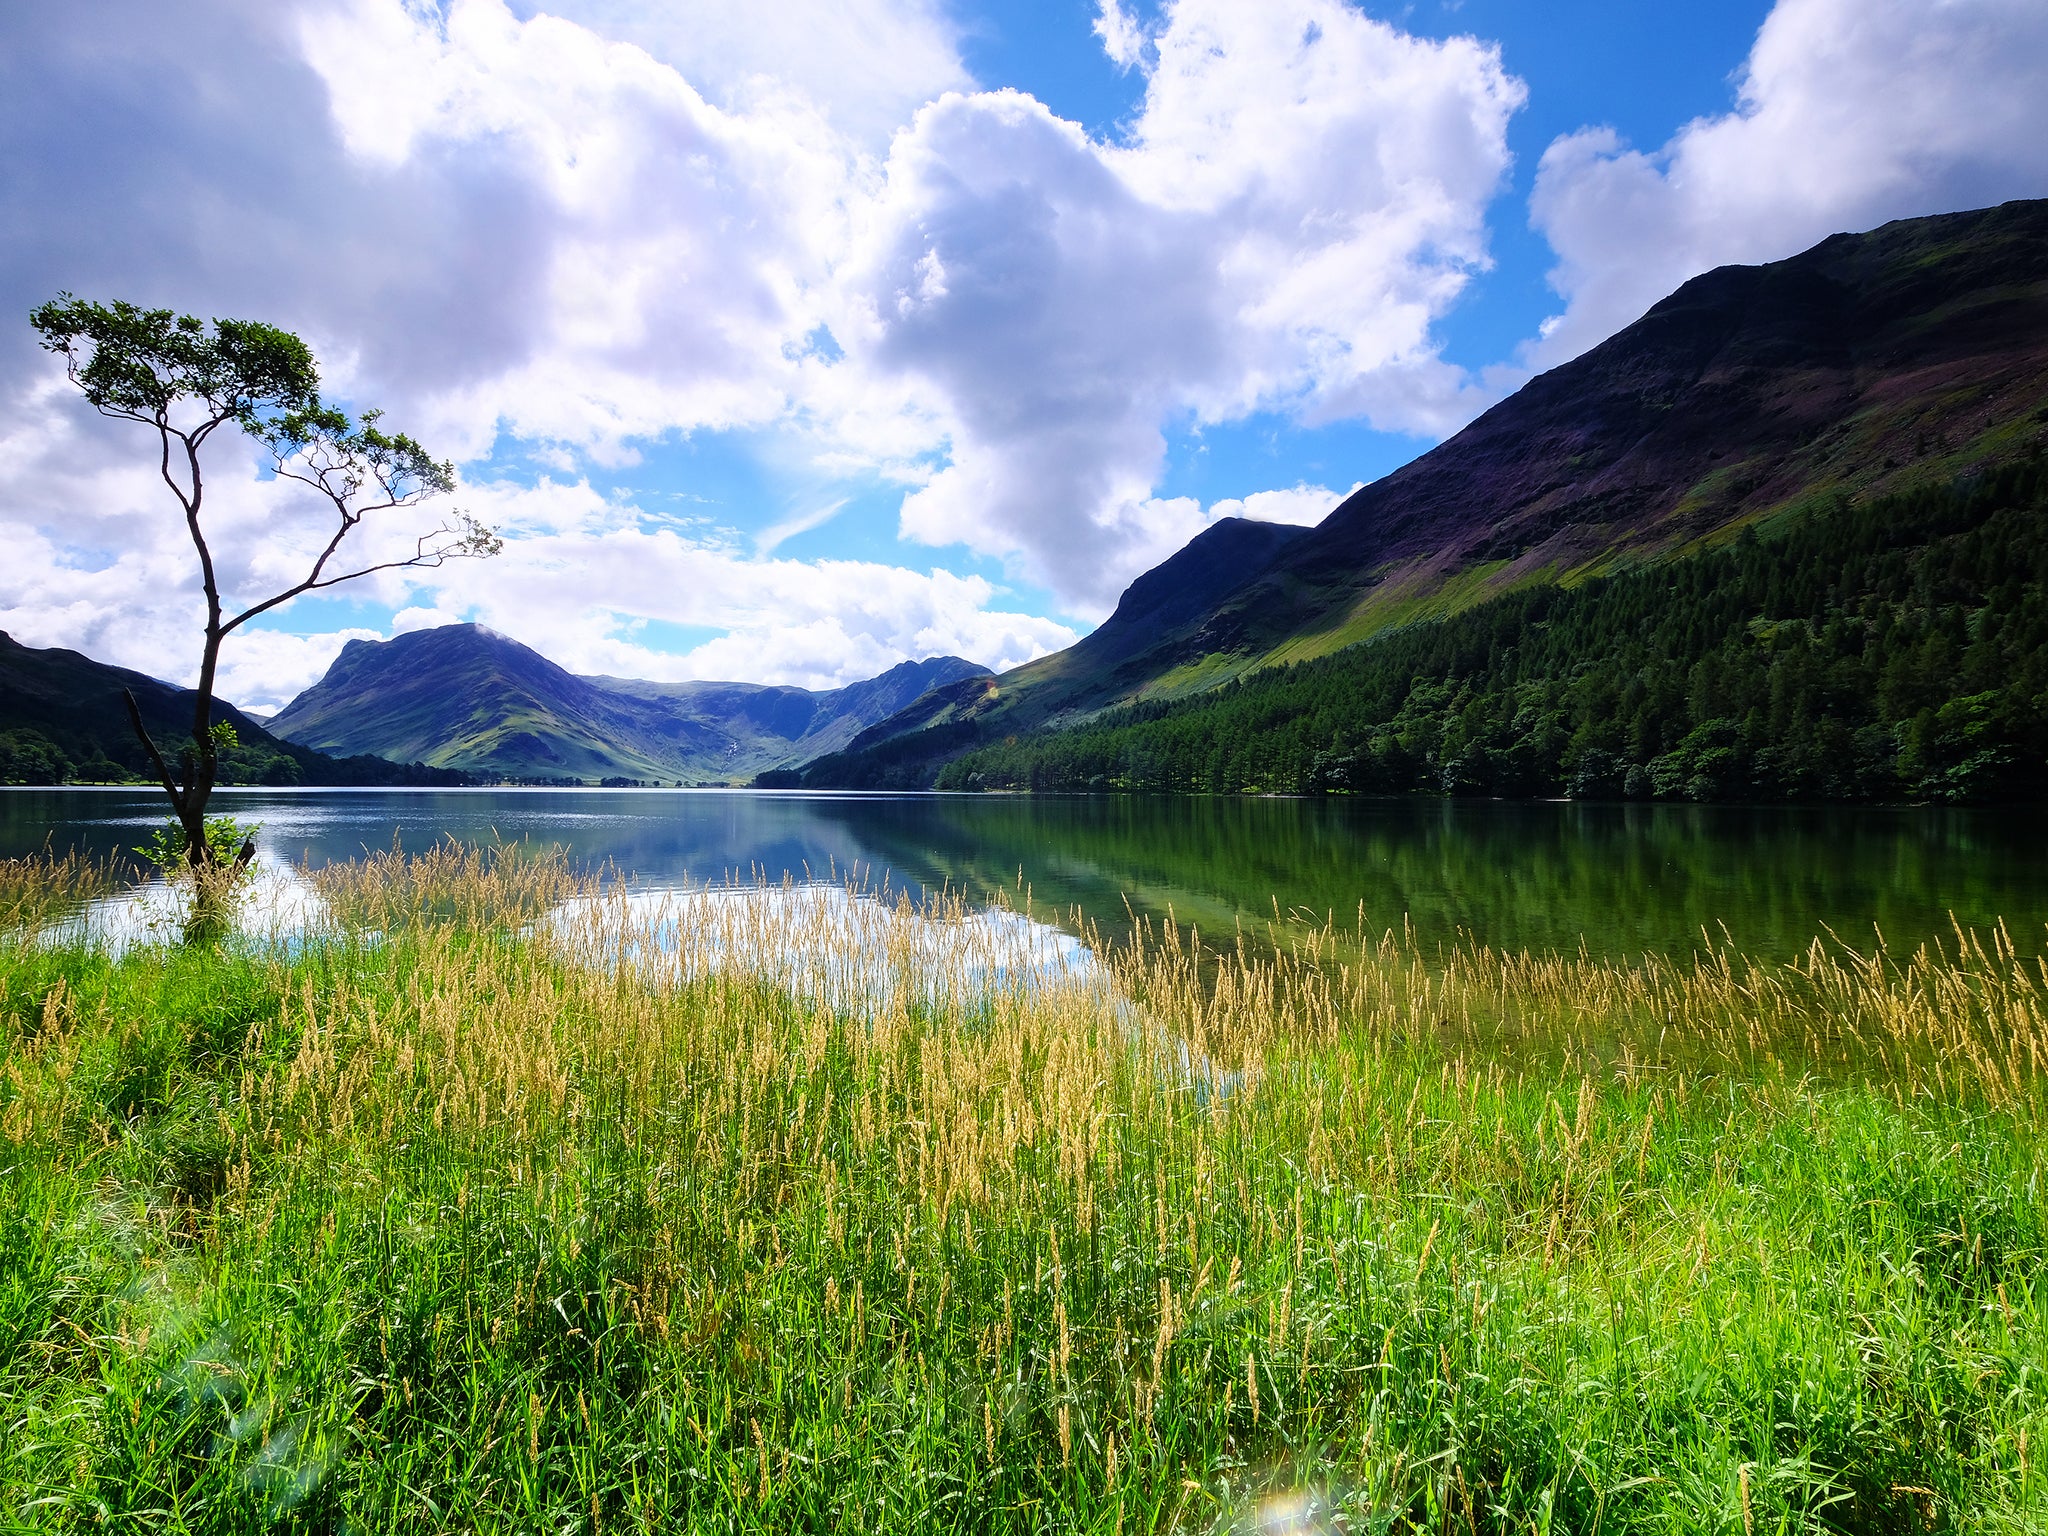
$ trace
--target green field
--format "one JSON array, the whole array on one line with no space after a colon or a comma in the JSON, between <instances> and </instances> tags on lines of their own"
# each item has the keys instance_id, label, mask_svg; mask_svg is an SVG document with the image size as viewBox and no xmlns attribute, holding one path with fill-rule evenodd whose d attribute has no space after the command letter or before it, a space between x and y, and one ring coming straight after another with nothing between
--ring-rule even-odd
<instances>
[{"instance_id":1,"label":"green field","mask_svg":"<svg viewBox=\"0 0 2048 1536\"><path fill-rule=\"evenodd\" d=\"M24 939L114 876L82 865L7 867L0 1016L0 1528L37 1530L942 1531L2022 1531L2048 1526L2048 1299L2041 1186L2048 977L1995 933L1900 957L1819 945L1796 964L1526 957L1277 920L1271 943L1214 953L1148 929L1067 985L983 985L1011 930L954 911L836 905L757 894L659 907L578 890L560 863L448 852L321 871L329 916L306 935L216 948ZM580 923L534 921L579 895Z\"/></svg>"}]
</instances>

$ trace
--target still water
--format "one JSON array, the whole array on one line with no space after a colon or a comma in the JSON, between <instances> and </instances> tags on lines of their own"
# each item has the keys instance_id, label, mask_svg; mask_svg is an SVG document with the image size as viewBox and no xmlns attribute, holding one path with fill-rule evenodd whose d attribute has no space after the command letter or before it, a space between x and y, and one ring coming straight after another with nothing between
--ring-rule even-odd
<instances>
[{"instance_id":1,"label":"still water","mask_svg":"<svg viewBox=\"0 0 2048 1536\"><path fill-rule=\"evenodd\" d=\"M560 845L579 866L612 866L650 887L745 878L860 881L914 892L951 888L979 902L1001 887L1014 903L1072 930L1078 914L1116 937L1136 914L1195 926L1207 942L1227 941L1240 923L1257 931L1278 912L1376 929L1410 922L1425 942L1466 934L1508 949L1587 949L1604 956L1697 950L1703 929L1759 957L1795 954L1826 928L1862 948L1880 931L1895 952L1964 927L2005 921L2023 953L2048 949L2048 810L1811 809L1382 800L1175 799L574 790L326 791L221 790L214 809L258 824L266 858L316 865L394 846L419 850L442 838ZM72 847L103 854L131 847L162 819L162 798L139 790L0 790L0 855Z\"/></svg>"}]
</instances>

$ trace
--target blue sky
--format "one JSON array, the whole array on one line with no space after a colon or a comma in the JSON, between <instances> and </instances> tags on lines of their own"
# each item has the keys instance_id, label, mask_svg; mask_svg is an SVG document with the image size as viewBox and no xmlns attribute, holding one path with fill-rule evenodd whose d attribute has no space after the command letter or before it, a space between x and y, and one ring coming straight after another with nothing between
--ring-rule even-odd
<instances>
[{"instance_id":1,"label":"blue sky","mask_svg":"<svg viewBox=\"0 0 2048 1536\"><path fill-rule=\"evenodd\" d=\"M9 9L0 29L0 294L17 314L59 289L287 323L315 344L337 397L382 407L461 467L459 504L505 531L505 555L296 604L230 648L225 692L263 709L312 682L346 639L475 618L581 671L839 684L941 650L1004 667L1068 643L1107 613L1123 585L1221 515L1316 520L1347 491L1424 451L1532 374L1594 345L1688 276L1723 262L1779 259L1837 230L2048 191L2048 9L2034 0L1545 1L1124 0L198 0L172 18L148 0ZM190 673L196 588L143 441L84 413L22 331L0 337L0 506L17 558L0 575L0 625L29 644L63 644L173 678ZM280 493L247 450L221 444L209 493L229 583L253 599L286 582L320 535L317 511ZM369 556L403 548L419 528L393 518L363 541Z\"/></svg>"}]
</instances>

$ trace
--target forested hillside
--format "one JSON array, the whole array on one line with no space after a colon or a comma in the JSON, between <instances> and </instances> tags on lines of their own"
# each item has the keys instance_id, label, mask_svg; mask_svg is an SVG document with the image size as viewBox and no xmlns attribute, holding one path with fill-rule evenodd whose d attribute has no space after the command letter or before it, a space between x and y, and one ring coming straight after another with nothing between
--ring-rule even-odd
<instances>
[{"instance_id":1,"label":"forested hillside","mask_svg":"<svg viewBox=\"0 0 2048 1536\"><path fill-rule=\"evenodd\" d=\"M27 647L0 632L0 784L50 785L71 782L156 782L154 770L130 726L123 692L132 693L148 730L174 761L191 728L194 693L138 672L106 665L69 649ZM331 756L276 737L236 708L216 699L212 718L235 727L237 743L220 755L218 780L221 784L356 786L403 785L450 786L475 782L465 773L366 756Z\"/></svg>"},{"instance_id":2,"label":"forested hillside","mask_svg":"<svg viewBox=\"0 0 2048 1536\"><path fill-rule=\"evenodd\" d=\"M2016 771L1972 750L1950 763L1933 741L1984 725L1968 709L1924 723L1899 693L1857 704L1839 690L1872 679L1925 616L1882 585L1817 595L1821 609L1767 615L1755 592L1704 598L1684 583L1716 580L1703 571L1591 587L1593 579L1672 565L1750 525L1763 530L1837 502L1912 520L1897 498L2026 464L2048 438L2048 200L2032 200L1835 236L1784 262L1720 268L1692 279L1601 345L1529 382L1443 443L1351 494L1313 529L1261 550L1224 522L1133 585L1110 622L1072 647L1003 674L965 708L886 719L845 750L806 765L806 785L847 788L926 784L964 753L982 750L946 782L1119 784L1131 787L1309 789L1443 787L1480 791L1618 793L1650 795L1990 795ZM1861 543L1842 524L1764 557L1815 574ZM1752 617L1800 618L1811 633L1726 636L1728 603ZM1162 723L1138 737L1046 734L1118 711L1109 729ZM1274 672L1388 638L1394 646L1333 662L1334 671ZM2002 598L1982 593L1942 604L1942 624ZM1632 601L1660 621L1653 637L1623 613ZM1671 599L1685 603L1689 630L1666 629ZM1252 691L1218 703L1211 695L1233 677ZM1875 629L1877 608L1892 608L1902 635ZM1448 687L1442 697L1410 687L1418 675ZM1929 708L1958 702L1942 681ZM1835 682L1797 682L1815 668Z\"/></svg>"},{"instance_id":3,"label":"forested hillside","mask_svg":"<svg viewBox=\"0 0 2048 1536\"><path fill-rule=\"evenodd\" d=\"M1853 505L1848 498L1744 532L1722 548L1572 587L1535 586L1442 620L1414 624L1326 658L1259 673L1190 700L1117 709L1082 727L986 745L945 766L939 788L1205 792L1406 793L1726 800L1932 800L1964 803L2048 797L2048 467L2038 454L2019 464L1950 485Z\"/></svg>"}]
</instances>

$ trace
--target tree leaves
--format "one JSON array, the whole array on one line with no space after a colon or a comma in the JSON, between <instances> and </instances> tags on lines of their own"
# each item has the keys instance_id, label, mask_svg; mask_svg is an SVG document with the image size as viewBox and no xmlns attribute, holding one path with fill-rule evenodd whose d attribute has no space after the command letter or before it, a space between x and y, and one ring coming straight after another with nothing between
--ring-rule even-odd
<instances>
[{"instance_id":1,"label":"tree leaves","mask_svg":"<svg viewBox=\"0 0 2048 1536\"><path fill-rule=\"evenodd\" d=\"M64 293L31 311L30 321L46 350L64 356L70 378L101 413L167 426L179 404L195 402L204 414L196 431L203 433L230 419L256 433L272 415L317 408L319 376L311 349L295 334L264 322L216 319L211 325L168 309L145 309L123 300L101 305Z\"/></svg>"},{"instance_id":2,"label":"tree leaves","mask_svg":"<svg viewBox=\"0 0 2048 1536\"><path fill-rule=\"evenodd\" d=\"M497 535L464 512L418 539L413 554L347 569L331 569L341 546L369 513L409 506L455 488L453 463L436 460L412 437L383 430L380 411L366 410L359 422L319 398L318 368L309 347L295 334L265 322L197 318L117 300L109 305L81 300L66 292L30 312L43 348L64 357L68 377L98 412L152 427L160 437L162 479L179 503L199 566L207 613L189 745L179 753L183 782L150 736L131 693L127 699L132 727L156 769L183 831L185 850L196 868L221 861L205 834L205 808L233 733L212 722L212 694L222 642L235 628L300 596L380 571L436 567L448 559L492 555L503 546ZM200 449L213 432L230 421L271 450L277 474L321 493L337 520L303 579L228 616L202 519L204 488Z\"/></svg>"}]
</instances>

